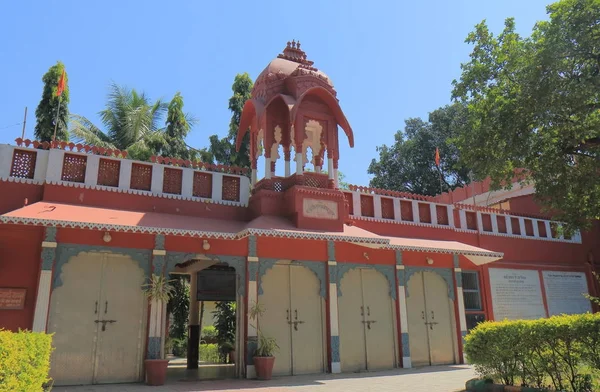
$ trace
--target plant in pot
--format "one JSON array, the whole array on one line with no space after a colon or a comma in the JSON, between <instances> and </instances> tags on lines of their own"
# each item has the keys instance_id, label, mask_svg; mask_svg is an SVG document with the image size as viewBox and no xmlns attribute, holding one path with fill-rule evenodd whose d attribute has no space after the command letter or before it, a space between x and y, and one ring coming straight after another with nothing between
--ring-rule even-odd
<instances>
[{"instance_id":1,"label":"plant in pot","mask_svg":"<svg viewBox=\"0 0 600 392\"><path fill-rule=\"evenodd\" d=\"M279 346L274 338L266 336L261 332L258 319L265 313L265 307L257 302L249 309L250 318L255 321L256 325L253 327L256 329L258 338L257 347L254 353L253 360L258 380L270 380L271 378L275 360L274 353L279 350Z\"/></svg>"},{"instance_id":2,"label":"plant in pot","mask_svg":"<svg viewBox=\"0 0 600 392\"><path fill-rule=\"evenodd\" d=\"M163 319L163 311L165 306L174 293L174 289L167 278L161 275L153 274L149 283L143 286L144 291L151 302L153 308L156 307L154 314L154 328L156 328L154 336L158 336L158 339L150 338L148 353L149 358L145 360L146 376L147 385L163 385L165 382L168 363L169 361L161 355L160 337L166 336L163 330L164 326Z\"/></svg>"}]
</instances>

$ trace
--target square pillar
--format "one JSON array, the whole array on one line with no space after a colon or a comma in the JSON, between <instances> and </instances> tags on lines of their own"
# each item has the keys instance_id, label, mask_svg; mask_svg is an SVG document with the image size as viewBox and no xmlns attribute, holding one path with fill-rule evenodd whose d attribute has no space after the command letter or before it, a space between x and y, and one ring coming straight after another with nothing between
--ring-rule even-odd
<instances>
[{"instance_id":1,"label":"square pillar","mask_svg":"<svg viewBox=\"0 0 600 392\"><path fill-rule=\"evenodd\" d=\"M56 240L56 228L52 227L46 227L44 240L41 244L42 248L40 264L40 278L39 276L37 295L35 305L33 324L32 330L35 332L46 332L52 286L53 268L55 260L57 243Z\"/></svg>"},{"instance_id":2,"label":"square pillar","mask_svg":"<svg viewBox=\"0 0 600 392\"><path fill-rule=\"evenodd\" d=\"M330 368L332 373L341 373L340 345L339 328L338 305L337 276L337 262L334 260L329 260L327 264L329 279L329 291L328 295L329 305L330 334L329 339L330 340L331 356Z\"/></svg>"},{"instance_id":3,"label":"square pillar","mask_svg":"<svg viewBox=\"0 0 600 392\"><path fill-rule=\"evenodd\" d=\"M159 359L164 358L164 345L166 338L166 303L153 299L150 301L150 313L148 331L148 336L147 359ZM166 251L164 249L164 235L155 235L155 247L152 252L152 274L162 276L164 272Z\"/></svg>"},{"instance_id":4,"label":"square pillar","mask_svg":"<svg viewBox=\"0 0 600 392\"><path fill-rule=\"evenodd\" d=\"M256 320L251 320L249 309L257 303L258 299L258 289L257 278L259 266L259 258L255 256L248 256L248 282L247 305L248 309L247 316L247 324L246 359L246 378L251 379L256 377L256 371L253 362L253 355L258 345L258 338L256 326Z\"/></svg>"},{"instance_id":5,"label":"square pillar","mask_svg":"<svg viewBox=\"0 0 600 392\"><path fill-rule=\"evenodd\" d=\"M405 267L402 263L401 251L396 251L396 271L398 286L398 303L400 315L400 334L402 362L403 368L410 368L412 367L410 351L407 309L405 285Z\"/></svg>"},{"instance_id":6,"label":"square pillar","mask_svg":"<svg viewBox=\"0 0 600 392\"><path fill-rule=\"evenodd\" d=\"M459 255L453 255L454 259L454 268L456 291L456 299L458 307L458 318L460 329L460 337L459 344L461 348L462 354L462 363L467 363L466 355L464 351L464 339L468 332L467 329L466 316L464 304L464 298L462 284L462 271L459 265Z\"/></svg>"},{"instance_id":7,"label":"square pillar","mask_svg":"<svg viewBox=\"0 0 600 392\"><path fill-rule=\"evenodd\" d=\"M414 200L411 201L413 216L413 222L416 223L420 223L420 217L418 201Z\"/></svg>"}]
</instances>

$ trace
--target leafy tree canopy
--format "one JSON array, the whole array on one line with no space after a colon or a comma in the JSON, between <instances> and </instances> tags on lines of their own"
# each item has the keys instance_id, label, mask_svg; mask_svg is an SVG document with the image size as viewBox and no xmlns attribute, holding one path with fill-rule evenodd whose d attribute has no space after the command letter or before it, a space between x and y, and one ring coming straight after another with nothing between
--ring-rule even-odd
<instances>
[{"instance_id":1,"label":"leafy tree canopy","mask_svg":"<svg viewBox=\"0 0 600 392\"><path fill-rule=\"evenodd\" d=\"M168 105L160 100L153 102L146 95L135 90L112 84L105 109L100 112L101 121L106 131L102 130L85 117L78 115L72 115L72 121L71 134L77 139L91 145L127 150L131 159L148 160L153 155L160 155L188 159L195 159L199 151L192 149L185 143L185 139L196 120L191 116L183 112L183 97L178 92ZM165 112L167 116L165 129L159 126Z\"/></svg>"},{"instance_id":2,"label":"leafy tree canopy","mask_svg":"<svg viewBox=\"0 0 600 392\"><path fill-rule=\"evenodd\" d=\"M36 139L40 141L51 141L53 137L55 128L55 124L59 103L59 97L56 96L58 83L65 67L63 63L59 61L49 69L42 78L44 85L41 99L36 109L35 113L37 122L34 131ZM69 140L68 128L69 112L68 108L69 100L68 76L65 71L65 84L64 89L60 98L60 108L58 120L58 127L56 133L57 140L65 141Z\"/></svg>"},{"instance_id":3,"label":"leafy tree canopy","mask_svg":"<svg viewBox=\"0 0 600 392\"><path fill-rule=\"evenodd\" d=\"M515 33L515 23L512 18L506 19L504 30L497 36L492 35L484 21L477 25L465 41L473 45L470 61L462 65L462 76L454 84L453 97L468 106L470 127L465 127L457 139L464 165L472 168L479 179L490 175L496 187L510 183L516 169L524 169L534 183L537 196L547 210L574 226L585 226L592 219L600 218L600 55L600 0L561 0L547 7L549 21L537 22L530 37L524 38Z\"/></svg>"},{"instance_id":4,"label":"leafy tree canopy","mask_svg":"<svg viewBox=\"0 0 600 392\"><path fill-rule=\"evenodd\" d=\"M374 175L370 182L370 186L384 189L409 192L432 196L440 193L440 170L442 181L441 187L444 192L469 183L468 170L458 165L459 153L453 140L468 123L465 107L459 104L439 108L429 114L429 121L425 121L420 118L411 118L405 121L405 128L395 133L395 142L392 146L383 145L376 148L379 153L379 159L373 159L368 169L368 173ZM440 169L435 165L435 152L437 146L440 152Z\"/></svg>"},{"instance_id":5,"label":"leafy tree canopy","mask_svg":"<svg viewBox=\"0 0 600 392\"><path fill-rule=\"evenodd\" d=\"M232 86L233 94L229 101L229 108L232 112L232 116L230 121L228 135L221 139L216 135L212 135L209 140L210 144L208 151L212 154L212 158L217 164L232 165L247 168L251 167L249 150L250 144L250 138L249 133L246 134L239 152L236 151L236 139L244 103L251 98L251 92L253 87L253 83L248 73L236 75Z\"/></svg>"}]
</instances>

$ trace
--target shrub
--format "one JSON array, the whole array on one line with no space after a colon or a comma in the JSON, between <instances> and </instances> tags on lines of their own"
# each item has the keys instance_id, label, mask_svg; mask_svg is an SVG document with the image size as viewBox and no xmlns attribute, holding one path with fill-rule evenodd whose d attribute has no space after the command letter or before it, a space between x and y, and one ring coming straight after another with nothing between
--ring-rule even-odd
<instances>
[{"instance_id":1,"label":"shrub","mask_svg":"<svg viewBox=\"0 0 600 392\"><path fill-rule=\"evenodd\" d=\"M13 391L42 391L44 385L50 381L49 374L52 336L44 333L37 333L26 331L13 332L4 330L0 330L0 391L4 392Z\"/></svg>"},{"instance_id":2,"label":"shrub","mask_svg":"<svg viewBox=\"0 0 600 392\"><path fill-rule=\"evenodd\" d=\"M199 353L200 361L208 363L221 363L221 357L218 344L200 344L199 349Z\"/></svg>"},{"instance_id":3,"label":"shrub","mask_svg":"<svg viewBox=\"0 0 600 392\"><path fill-rule=\"evenodd\" d=\"M174 356L179 357L186 357L187 355L187 338L178 339L173 337L172 342L172 352Z\"/></svg>"},{"instance_id":4,"label":"shrub","mask_svg":"<svg viewBox=\"0 0 600 392\"><path fill-rule=\"evenodd\" d=\"M207 343L216 343L217 339L217 331L215 327L215 326L210 325L212 326L206 326L202 328L201 339L202 340L203 340Z\"/></svg>"},{"instance_id":5,"label":"shrub","mask_svg":"<svg viewBox=\"0 0 600 392\"><path fill-rule=\"evenodd\" d=\"M588 314L579 315L565 315L536 320L524 320L481 323L466 336L464 349L470 363L474 364L477 372L482 376L489 377L509 385L519 384L539 388L552 388L562 391L586 392L592 390L592 379L600 370L600 314Z\"/></svg>"}]
</instances>

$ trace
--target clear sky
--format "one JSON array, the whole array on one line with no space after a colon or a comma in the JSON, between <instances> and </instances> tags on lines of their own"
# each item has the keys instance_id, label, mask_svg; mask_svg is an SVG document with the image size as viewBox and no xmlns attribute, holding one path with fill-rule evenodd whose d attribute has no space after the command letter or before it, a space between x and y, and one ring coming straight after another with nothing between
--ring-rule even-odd
<instances>
[{"instance_id":1,"label":"clear sky","mask_svg":"<svg viewBox=\"0 0 600 392\"><path fill-rule=\"evenodd\" d=\"M500 32L506 17L515 16L519 33L527 36L536 21L546 18L545 7L552 0L446 0L396 1L362 0L281 1L121 0L83 1L79 0L45 1L18 0L1 2L0 58L3 92L0 96L0 143L10 143L21 134L21 124L25 105L29 108L26 136L33 138L34 112L42 93L42 76L58 59L65 63L69 75L70 111L87 117L99 124L97 113L104 107L110 81L146 92L152 98L170 99L178 90L184 96L186 110L199 119L187 142L194 147L205 147L211 134L226 135L230 116L227 106L236 73L248 72L254 80L270 60L280 53L289 39L299 40L315 66L329 75L335 85L341 105L354 131L356 148L350 149L340 129L341 150L340 168L351 184L368 185L367 169L378 145L392 143L394 134L409 117L426 117L429 112L450 102L451 81L460 75L460 64L468 59L470 47L463 42L475 24L486 19L494 32Z\"/></svg>"}]
</instances>

